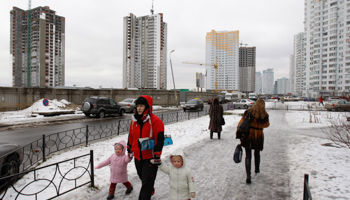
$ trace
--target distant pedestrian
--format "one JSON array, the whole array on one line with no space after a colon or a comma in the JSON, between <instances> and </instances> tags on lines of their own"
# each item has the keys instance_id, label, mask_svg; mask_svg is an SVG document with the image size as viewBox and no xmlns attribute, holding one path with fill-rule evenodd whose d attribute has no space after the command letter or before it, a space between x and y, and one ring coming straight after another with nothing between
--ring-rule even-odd
<instances>
[{"instance_id":1,"label":"distant pedestrian","mask_svg":"<svg viewBox=\"0 0 350 200\"><path fill-rule=\"evenodd\" d=\"M284 96L282 94L281 100L282 104L284 104L284 100L285 100Z\"/></svg>"},{"instance_id":2,"label":"distant pedestrian","mask_svg":"<svg viewBox=\"0 0 350 200\"><path fill-rule=\"evenodd\" d=\"M239 123L237 127L240 125L247 114L250 113L250 123L249 128L250 126L249 134L246 134L242 137L236 133L236 138L239 138L241 140L241 144L245 149L246 152L245 165L247 176L246 183L249 184L251 183L251 167L252 149L254 149L255 173L260 173L260 153L263 149L264 141L264 137L263 128L266 128L270 126L269 120L269 116L265 109L265 101L261 99L258 99L251 109L246 110Z\"/></svg>"},{"instance_id":3,"label":"distant pedestrian","mask_svg":"<svg viewBox=\"0 0 350 200\"><path fill-rule=\"evenodd\" d=\"M126 195L130 194L133 189L133 187L129 181L128 180L127 169L127 165L132 159L132 154L130 155L126 155L126 142L123 140L119 142L114 144L114 149L115 153L112 154L109 158L104 161L103 161L96 166L95 169L98 169L107 165L111 165L110 168L111 173L110 178L110 182L111 182L109 190L109 194L106 199L113 199L114 197L115 190L117 183L123 183L124 185L127 189L125 193Z\"/></svg>"},{"instance_id":4,"label":"distant pedestrian","mask_svg":"<svg viewBox=\"0 0 350 200\"><path fill-rule=\"evenodd\" d=\"M135 102L137 109L136 113L132 115L132 119L130 125L128 140L128 145L127 149L129 153L134 153L135 160L135 166L139 177L142 182L141 188L139 196L139 200L150 200L155 191L154 186L155 181L158 169L158 165L160 164L160 159L164 143L164 124L160 118L152 113L153 107L153 98L147 95L142 95ZM140 138L141 140L154 139L155 147L152 149L141 150ZM155 162L151 163L151 160L155 160Z\"/></svg>"},{"instance_id":5,"label":"distant pedestrian","mask_svg":"<svg viewBox=\"0 0 350 200\"><path fill-rule=\"evenodd\" d=\"M322 94L319 99L319 106L322 104L324 106Z\"/></svg>"},{"instance_id":6,"label":"distant pedestrian","mask_svg":"<svg viewBox=\"0 0 350 200\"><path fill-rule=\"evenodd\" d=\"M169 175L170 195L170 199L175 200L187 200L191 198L195 198L195 188L194 179L192 175L191 170L186 166L185 157L183 151L179 148L176 152L170 155L170 161L172 165L169 166L165 165L163 161L162 162L162 163L159 167L160 170Z\"/></svg>"},{"instance_id":7,"label":"distant pedestrian","mask_svg":"<svg viewBox=\"0 0 350 200\"><path fill-rule=\"evenodd\" d=\"M223 109L222 105L220 105L218 97L214 97L213 100L211 107L210 105L209 113L210 121L208 129L210 130L210 139L214 138L213 137L213 132L217 132L218 134L218 139L222 138L221 137L222 126L223 114Z\"/></svg>"}]
</instances>

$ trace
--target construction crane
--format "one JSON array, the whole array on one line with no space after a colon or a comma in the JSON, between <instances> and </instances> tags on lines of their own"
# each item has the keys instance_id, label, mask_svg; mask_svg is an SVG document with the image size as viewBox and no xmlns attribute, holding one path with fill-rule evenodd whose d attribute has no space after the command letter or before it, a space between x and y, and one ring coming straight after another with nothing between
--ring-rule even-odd
<instances>
[{"instance_id":1,"label":"construction crane","mask_svg":"<svg viewBox=\"0 0 350 200\"><path fill-rule=\"evenodd\" d=\"M248 44L246 44L242 43L242 40L240 44L239 42L241 48L243 44L244 46L245 44L245 48Z\"/></svg>"},{"instance_id":2,"label":"construction crane","mask_svg":"<svg viewBox=\"0 0 350 200\"><path fill-rule=\"evenodd\" d=\"M203 66L201 65L208 66L213 66L215 70L215 92L219 91L218 90L218 60L216 57L216 62L215 64L199 63L190 62L186 61L181 63L186 64L190 64L199 65Z\"/></svg>"}]
</instances>

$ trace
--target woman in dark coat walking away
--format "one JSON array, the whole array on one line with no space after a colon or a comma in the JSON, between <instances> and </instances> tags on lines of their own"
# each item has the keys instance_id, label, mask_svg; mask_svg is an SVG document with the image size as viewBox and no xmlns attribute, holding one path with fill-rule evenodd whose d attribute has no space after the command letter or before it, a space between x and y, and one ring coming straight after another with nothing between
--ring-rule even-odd
<instances>
[{"instance_id":1,"label":"woman in dark coat walking away","mask_svg":"<svg viewBox=\"0 0 350 200\"><path fill-rule=\"evenodd\" d=\"M210 138L211 140L213 136L213 132L217 132L218 134L218 139L220 139L221 135L222 127L221 122L222 124L223 113L223 109L222 105L220 105L218 97L214 97L211 105L209 111L210 122L209 125L210 134Z\"/></svg>"},{"instance_id":2,"label":"woman in dark coat walking away","mask_svg":"<svg viewBox=\"0 0 350 200\"><path fill-rule=\"evenodd\" d=\"M240 125L247 114L250 113L250 123L249 128L250 126L249 134L241 135L236 133L236 138L241 139L241 144L245 149L246 153L245 164L247 176L246 183L249 184L251 183L251 167L252 149L254 149L255 173L260 173L260 153L263 149L264 139L263 128L266 128L270 126L269 120L269 116L265 109L265 101L259 98L252 108L246 110L239 123L237 127Z\"/></svg>"}]
</instances>

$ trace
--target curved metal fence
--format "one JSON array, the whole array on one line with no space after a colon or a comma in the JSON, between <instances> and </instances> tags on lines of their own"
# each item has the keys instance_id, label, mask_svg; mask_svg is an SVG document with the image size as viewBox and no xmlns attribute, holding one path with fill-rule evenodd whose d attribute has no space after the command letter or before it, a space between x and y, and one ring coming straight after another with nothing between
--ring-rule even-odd
<instances>
[{"instance_id":1,"label":"curved metal fence","mask_svg":"<svg viewBox=\"0 0 350 200\"><path fill-rule=\"evenodd\" d=\"M42 167L5 177L0 178L0 182L4 182L7 184L1 189L3 190L0 195L0 199L21 199L31 197L35 199L52 199L67 193L90 183L92 188L94 185L94 173L93 152L91 149L90 154L88 154L76 157ZM25 181L20 184L14 184L16 180L22 176L24 176Z\"/></svg>"},{"instance_id":2,"label":"curved metal fence","mask_svg":"<svg viewBox=\"0 0 350 200\"><path fill-rule=\"evenodd\" d=\"M7 156L16 152L21 159L18 160L23 160L20 165L18 171L21 172L29 169L36 164L41 161L45 161L45 157L51 154L74 146L83 144L88 145L89 141L97 140L128 132L131 121L131 119L123 119L113 122L113 123L89 126L79 128L56 133L48 135L43 135L41 138L30 143L13 152L7 154L1 157L0 158L6 158ZM203 111L172 112L166 113L155 113L165 124L174 123L181 121L193 119L203 116L207 114L209 109L204 107ZM6 167L2 166L1 169L1 174L8 174L6 171ZM2 165L9 165L6 162Z\"/></svg>"}]
</instances>

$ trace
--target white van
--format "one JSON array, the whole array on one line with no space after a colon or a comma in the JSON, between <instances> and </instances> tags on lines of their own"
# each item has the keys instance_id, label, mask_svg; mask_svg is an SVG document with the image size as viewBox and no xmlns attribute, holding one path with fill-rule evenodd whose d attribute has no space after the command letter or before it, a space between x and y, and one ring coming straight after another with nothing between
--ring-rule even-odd
<instances>
[{"instance_id":1,"label":"white van","mask_svg":"<svg viewBox=\"0 0 350 200\"><path fill-rule=\"evenodd\" d=\"M239 93L226 93L225 95L225 99L230 102L235 101L238 99L240 99L241 94Z\"/></svg>"},{"instance_id":2,"label":"white van","mask_svg":"<svg viewBox=\"0 0 350 200\"><path fill-rule=\"evenodd\" d=\"M252 100L256 100L255 101L258 99L258 95L255 93L249 93L249 94L248 98Z\"/></svg>"}]
</instances>

